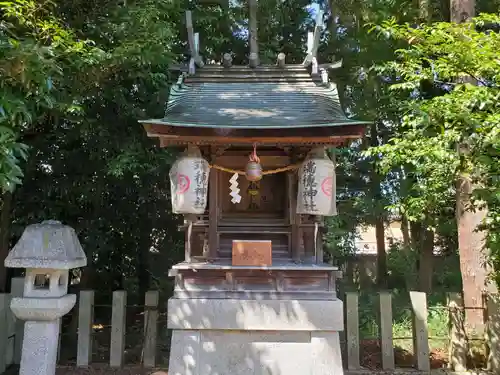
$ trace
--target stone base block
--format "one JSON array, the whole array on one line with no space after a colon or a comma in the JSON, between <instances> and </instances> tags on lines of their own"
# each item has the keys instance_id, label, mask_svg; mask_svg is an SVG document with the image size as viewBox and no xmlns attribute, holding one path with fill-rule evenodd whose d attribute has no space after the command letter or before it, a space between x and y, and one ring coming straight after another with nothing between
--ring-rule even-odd
<instances>
[{"instance_id":1,"label":"stone base block","mask_svg":"<svg viewBox=\"0 0 500 375\"><path fill-rule=\"evenodd\" d=\"M232 299L185 299L171 298L168 302L168 329L211 330L286 331L342 331L344 326L343 315L343 304L341 300L254 300Z\"/></svg>"},{"instance_id":2,"label":"stone base block","mask_svg":"<svg viewBox=\"0 0 500 375\"><path fill-rule=\"evenodd\" d=\"M252 331L247 332L227 331L205 331L175 330L173 332L168 375L326 375L342 375L343 373L338 332L306 332L302 331L274 332Z\"/></svg>"},{"instance_id":3,"label":"stone base block","mask_svg":"<svg viewBox=\"0 0 500 375\"><path fill-rule=\"evenodd\" d=\"M342 302L338 300L332 301L284 301L216 300L186 300L170 299L169 304L169 327L173 329L168 375L343 375L338 331L343 329Z\"/></svg>"}]
</instances>

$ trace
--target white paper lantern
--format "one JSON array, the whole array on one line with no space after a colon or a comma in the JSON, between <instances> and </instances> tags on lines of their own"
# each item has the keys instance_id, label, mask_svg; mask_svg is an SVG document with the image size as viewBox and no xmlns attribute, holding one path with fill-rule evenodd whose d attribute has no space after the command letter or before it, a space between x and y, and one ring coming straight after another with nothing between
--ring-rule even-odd
<instances>
[{"instance_id":1,"label":"white paper lantern","mask_svg":"<svg viewBox=\"0 0 500 375\"><path fill-rule=\"evenodd\" d=\"M336 185L335 164L327 155L324 149L314 149L299 169L299 180L297 202L297 213L310 215L333 216L337 214L336 205Z\"/></svg>"},{"instance_id":2,"label":"white paper lantern","mask_svg":"<svg viewBox=\"0 0 500 375\"><path fill-rule=\"evenodd\" d=\"M171 193L172 209L174 213L181 214L204 214L207 204L207 200L208 184L210 168L208 162L203 158L199 149L195 147L189 149L185 155L176 160L169 173L171 185Z\"/></svg>"}]
</instances>

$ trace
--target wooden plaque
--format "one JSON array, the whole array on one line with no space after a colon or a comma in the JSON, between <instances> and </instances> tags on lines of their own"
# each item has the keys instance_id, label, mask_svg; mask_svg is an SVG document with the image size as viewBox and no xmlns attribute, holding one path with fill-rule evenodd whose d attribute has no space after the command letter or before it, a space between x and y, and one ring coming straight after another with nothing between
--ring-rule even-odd
<instances>
[{"instance_id":1,"label":"wooden plaque","mask_svg":"<svg viewBox=\"0 0 500 375\"><path fill-rule=\"evenodd\" d=\"M272 241L268 240L232 240L232 266L272 266Z\"/></svg>"}]
</instances>

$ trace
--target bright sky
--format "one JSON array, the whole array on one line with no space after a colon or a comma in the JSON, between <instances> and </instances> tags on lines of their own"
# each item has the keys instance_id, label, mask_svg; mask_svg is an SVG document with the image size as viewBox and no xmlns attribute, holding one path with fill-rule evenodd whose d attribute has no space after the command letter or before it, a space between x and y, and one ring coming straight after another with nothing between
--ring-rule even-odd
<instances>
[{"instance_id":1,"label":"bright sky","mask_svg":"<svg viewBox=\"0 0 500 375\"><path fill-rule=\"evenodd\" d=\"M312 19L315 19L316 15L320 8L318 3L314 2L306 8L309 12ZM240 25L240 30L235 34L237 34L245 38L248 37L248 36L246 28ZM234 5L240 1L238 0L230 0L230 5ZM264 0L259 0L262 1L266 1Z\"/></svg>"},{"instance_id":2,"label":"bright sky","mask_svg":"<svg viewBox=\"0 0 500 375\"><path fill-rule=\"evenodd\" d=\"M319 10L319 4L315 3L311 5L308 7L308 11L309 9L311 13L312 18L313 16L314 18Z\"/></svg>"}]
</instances>

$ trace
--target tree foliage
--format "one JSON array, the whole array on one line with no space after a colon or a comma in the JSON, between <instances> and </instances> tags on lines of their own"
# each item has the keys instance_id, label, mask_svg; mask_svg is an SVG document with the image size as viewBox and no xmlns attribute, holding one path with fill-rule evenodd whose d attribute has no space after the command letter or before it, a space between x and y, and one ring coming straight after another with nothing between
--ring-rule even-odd
<instances>
[{"instance_id":1,"label":"tree foliage","mask_svg":"<svg viewBox=\"0 0 500 375\"><path fill-rule=\"evenodd\" d=\"M172 78L169 65L187 60L188 50L184 11L192 9L195 30L200 33L200 53L206 61L219 61L223 53L231 52L235 64L245 64L249 50L246 32L248 12L245 2L232 2L228 8L191 1L153 0L86 0L41 2L29 0L3 2L0 35L0 189L13 193L11 209L3 204L12 225L9 239L14 242L26 225L48 218L60 219L76 228L91 263L82 276L83 286L98 287L104 296L112 288L125 287L140 296L152 283L167 284L166 270L181 257L182 240L176 229L180 219L169 212L168 169L177 150L162 150L147 138L137 119L162 116ZM326 11L327 27L322 34L318 57L321 62L343 61L342 68L330 73L338 85L344 110L350 115L375 121L363 141L336 151L339 173L339 216L330 220L327 242L332 262L352 259L358 228L402 217L437 232L436 242L450 254L456 254L456 226L454 222L454 180L459 173L467 172L482 185L475 195L488 204L488 248L499 249L498 138L498 33L490 31L499 19L490 16L477 19L473 25L434 24L420 25L419 8L411 0L369 1L338 0L313 2ZM307 36L315 20L310 10L311 1L259 1L259 44L262 63L274 63L278 51L286 53L288 63L300 63L304 58ZM433 20L446 18L448 1L432 0L431 11ZM473 76L479 84L455 83L464 75ZM461 158L456 151L457 143L466 143L469 149ZM418 253L418 238L402 247ZM491 259L500 269L500 251L494 250ZM494 1L479 6L490 12L495 9ZM412 252L404 259L418 259ZM417 224L410 232L419 232Z\"/></svg>"},{"instance_id":2,"label":"tree foliage","mask_svg":"<svg viewBox=\"0 0 500 375\"><path fill-rule=\"evenodd\" d=\"M398 111L402 120L388 143L370 150L370 154L381 155L379 165L384 173L404 168L410 183L405 195L398 202L399 206L410 218L415 219L430 214L438 217L439 212L449 209L449 200L453 195L454 185L460 175L466 174L481 187L475 190L475 205L467 209L477 209L486 204L489 210L486 226L488 237L488 247L495 260L500 250L498 246L499 201L500 183L498 179L500 162L500 62L497 51L500 47L500 36L490 26L498 25L500 18L492 16L483 16L468 24L438 23L427 26L400 25L391 20L371 29L383 39L391 38L402 42L406 45L396 51L396 59L373 69L381 76L394 77L388 84L390 90L395 93L392 102L394 109Z\"/></svg>"},{"instance_id":3,"label":"tree foliage","mask_svg":"<svg viewBox=\"0 0 500 375\"><path fill-rule=\"evenodd\" d=\"M103 55L102 50L94 47L90 41L77 39L71 29L66 27L50 13L50 9L43 6L32 0L20 0L12 2L2 2L2 9L4 16L0 31L0 150L0 190L5 191L13 191L16 185L20 184L23 174L21 164L27 157L27 146L21 139L22 135L34 131L37 123L54 113L72 113L79 110L73 99L72 88L67 83L67 77L76 74L81 70L97 64Z\"/></svg>"}]
</instances>

